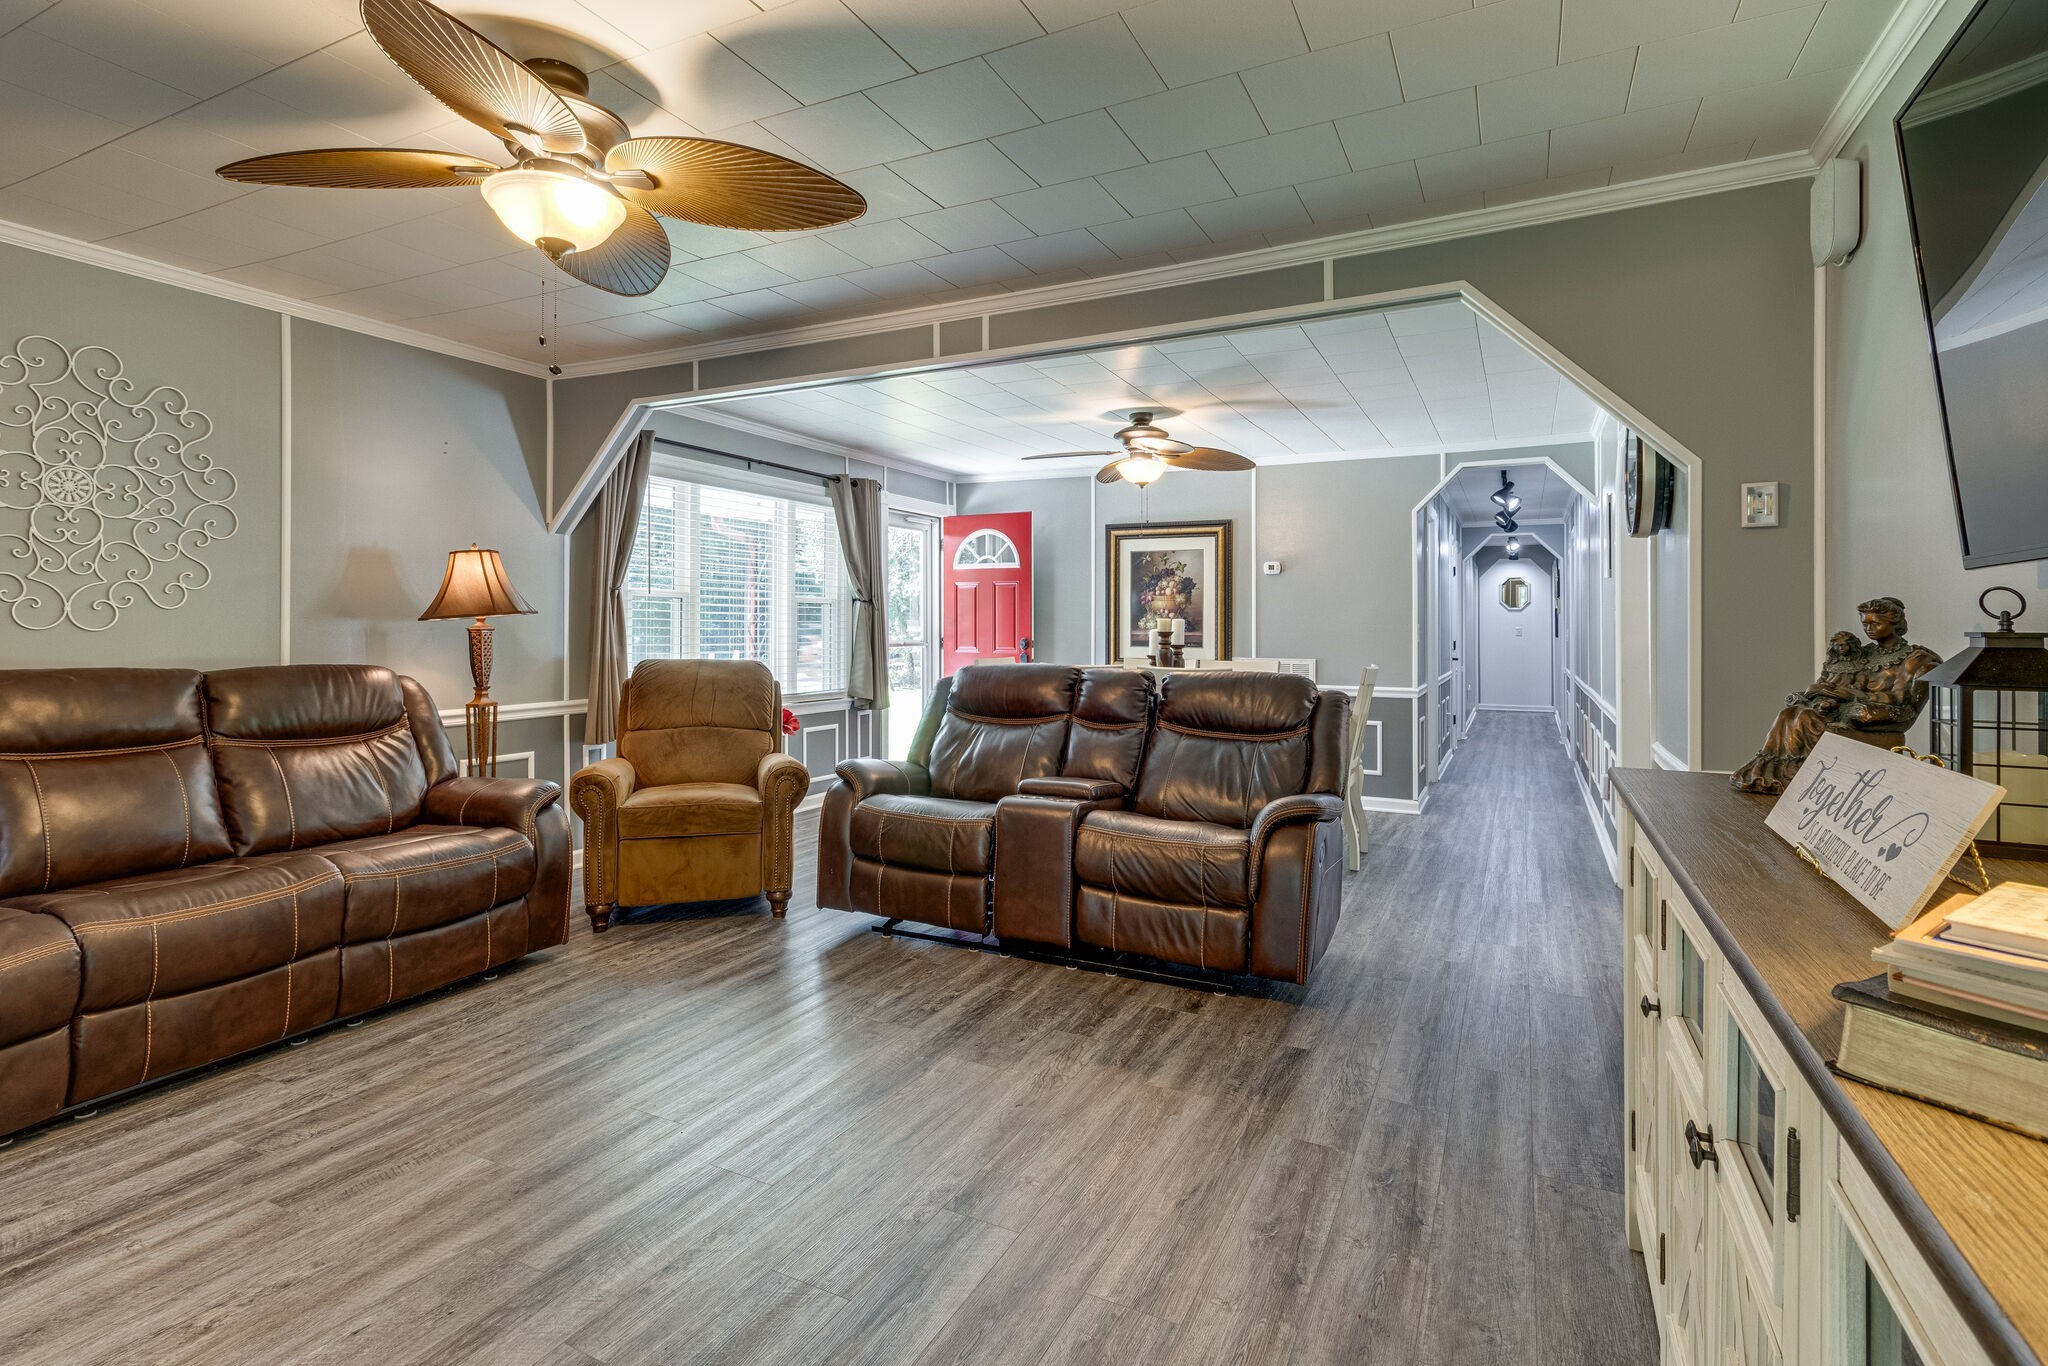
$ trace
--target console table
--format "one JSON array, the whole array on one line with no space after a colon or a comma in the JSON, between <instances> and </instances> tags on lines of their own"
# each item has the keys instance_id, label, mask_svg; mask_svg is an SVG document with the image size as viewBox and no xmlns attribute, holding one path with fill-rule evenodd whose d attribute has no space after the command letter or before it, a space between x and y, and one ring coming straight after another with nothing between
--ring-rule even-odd
<instances>
[{"instance_id":1,"label":"console table","mask_svg":"<svg viewBox=\"0 0 2048 1366\"><path fill-rule=\"evenodd\" d=\"M2040 1362L2048 1352L2048 1145L1952 1112L1841 1079L1826 1068L1839 1042L1843 1007L1829 995L1833 985L1875 973L1869 951L1888 937L1884 925L1806 864L1762 823L1772 800L1732 792L1724 775L1616 769L1623 897L1625 1115L1628 1239L1643 1253L1667 1363L1772 1366L1926 1361L1944 1366ZM1992 880L2048 881L2048 865L1991 863Z\"/></svg>"}]
</instances>

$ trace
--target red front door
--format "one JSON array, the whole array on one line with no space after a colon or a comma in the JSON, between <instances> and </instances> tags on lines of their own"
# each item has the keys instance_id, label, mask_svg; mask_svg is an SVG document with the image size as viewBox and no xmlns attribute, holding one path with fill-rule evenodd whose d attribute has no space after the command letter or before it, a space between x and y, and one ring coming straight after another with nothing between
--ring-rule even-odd
<instances>
[{"instance_id":1,"label":"red front door","mask_svg":"<svg viewBox=\"0 0 2048 1366\"><path fill-rule=\"evenodd\" d=\"M1021 642L1032 637L1032 585L1031 516L1029 512L951 516L942 519L942 674L951 675L964 666L993 659L1018 660Z\"/></svg>"}]
</instances>

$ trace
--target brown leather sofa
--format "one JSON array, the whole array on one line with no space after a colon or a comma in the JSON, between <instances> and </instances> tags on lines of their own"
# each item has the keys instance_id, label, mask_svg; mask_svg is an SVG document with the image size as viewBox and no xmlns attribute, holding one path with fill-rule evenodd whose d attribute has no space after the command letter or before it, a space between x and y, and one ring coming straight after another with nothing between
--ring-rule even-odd
<instances>
[{"instance_id":1,"label":"brown leather sofa","mask_svg":"<svg viewBox=\"0 0 2048 1366\"><path fill-rule=\"evenodd\" d=\"M1304 983L1335 932L1343 890L1342 777L1350 699L1295 676L1214 671L1169 674L1155 696L1151 675L1134 670L1028 665L971 667L941 684L904 762L859 759L840 766L820 819L819 904L1058 949L1134 954L1218 973Z\"/></svg>"},{"instance_id":2,"label":"brown leather sofa","mask_svg":"<svg viewBox=\"0 0 2048 1366\"><path fill-rule=\"evenodd\" d=\"M156 669L0 671L0 1134L11 1133L73 1108L481 973L567 938L570 834L558 787L549 781L462 778L431 699L417 683L378 667L313 665L198 672Z\"/></svg>"},{"instance_id":3,"label":"brown leather sofa","mask_svg":"<svg viewBox=\"0 0 2048 1366\"><path fill-rule=\"evenodd\" d=\"M757 661L649 660L637 665L622 691L617 757L581 769L571 781L571 799L585 826L585 904L595 932L605 931L617 907L767 897L774 917L784 916L793 885L793 812L809 790L809 773L799 760L780 751L782 696L771 671Z\"/></svg>"}]
</instances>

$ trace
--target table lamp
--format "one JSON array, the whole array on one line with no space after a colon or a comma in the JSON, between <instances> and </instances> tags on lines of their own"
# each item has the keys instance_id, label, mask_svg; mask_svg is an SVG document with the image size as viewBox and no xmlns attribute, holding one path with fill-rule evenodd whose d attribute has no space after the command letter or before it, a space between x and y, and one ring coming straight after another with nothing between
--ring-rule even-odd
<instances>
[{"instance_id":1,"label":"table lamp","mask_svg":"<svg viewBox=\"0 0 2048 1366\"><path fill-rule=\"evenodd\" d=\"M486 618L496 615L536 613L510 584L497 549L479 549L474 542L467 550L450 551L443 584L420 620L474 618L469 627L471 669L475 693L464 709L467 738L468 771L473 775L496 776L498 704L488 694L492 657L492 628Z\"/></svg>"}]
</instances>

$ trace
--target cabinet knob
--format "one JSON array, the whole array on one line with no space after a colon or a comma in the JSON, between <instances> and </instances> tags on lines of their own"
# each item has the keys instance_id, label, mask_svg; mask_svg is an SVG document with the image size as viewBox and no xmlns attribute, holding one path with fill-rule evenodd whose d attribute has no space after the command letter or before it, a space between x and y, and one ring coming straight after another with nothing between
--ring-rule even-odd
<instances>
[{"instance_id":1,"label":"cabinet knob","mask_svg":"<svg viewBox=\"0 0 2048 1366\"><path fill-rule=\"evenodd\" d=\"M1714 1163L1718 1171L1718 1156L1714 1146L1715 1141L1711 1127L1703 1131L1697 1128L1693 1121L1688 1120L1684 1131L1690 1161L1695 1170L1709 1162Z\"/></svg>"},{"instance_id":2,"label":"cabinet knob","mask_svg":"<svg viewBox=\"0 0 2048 1366\"><path fill-rule=\"evenodd\" d=\"M1646 1018L1661 1014L1661 1003L1653 1000L1644 994L1639 1003L1640 1014Z\"/></svg>"}]
</instances>

